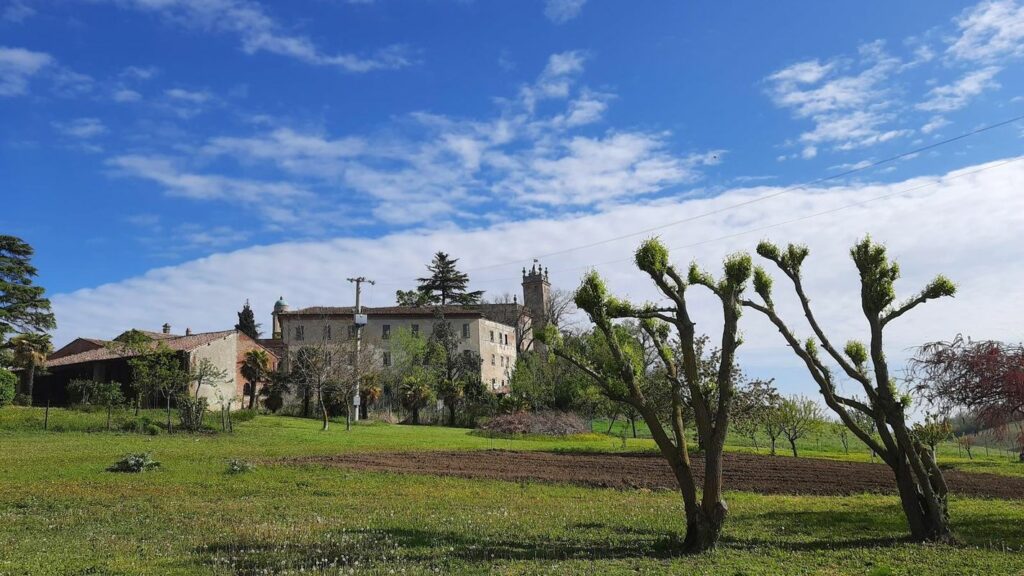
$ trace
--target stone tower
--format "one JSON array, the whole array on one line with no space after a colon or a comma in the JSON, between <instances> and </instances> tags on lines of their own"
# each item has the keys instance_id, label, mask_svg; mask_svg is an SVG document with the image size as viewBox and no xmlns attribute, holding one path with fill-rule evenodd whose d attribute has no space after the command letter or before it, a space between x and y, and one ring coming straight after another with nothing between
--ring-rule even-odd
<instances>
[{"instance_id":1,"label":"stone tower","mask_svg":"<svg viewBox=\"0 0 1024 576\"><path fill-rule=\"evenodd\" d=\"M531 325L536 329L542 328L548 323L550 306L550 283L548 277L548 271L535 262L528 272L524 267L522 283L524 299L523 303L531 319ZM540 342L534 341L534 349L542 351L544 347Z\"/></svg>"},{"instance_id":2,"label":"stone tower","mask_svg":"<svg viewBox=\"0 0 1024 576\"><path fill-rule=\"evenodd\" d=\"M281 325L279 317L279 313L288 311L289 307L282 295L274 306L272 316L272 339L282 339L283 337Z\"/></svg>"}]
</instances>

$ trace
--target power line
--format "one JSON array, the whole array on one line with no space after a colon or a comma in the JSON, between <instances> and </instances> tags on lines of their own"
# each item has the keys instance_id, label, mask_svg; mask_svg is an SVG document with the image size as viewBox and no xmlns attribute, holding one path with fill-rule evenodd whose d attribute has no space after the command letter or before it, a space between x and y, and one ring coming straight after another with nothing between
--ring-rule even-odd
<instances>
[{"instance_id":1,"label":"power line","mask_svg":"<svg viewBox=\"0 0 1024 576\"><path fill-rule=\"evenodd\" d=\"M876 161L864 164L860 163L849 169L839 173L822 177L785 188L776 192L678 220L609 238L548 253L511 261L468 269L465 272L472 272L520 264L531 260L548 258L584 249L598 246L649 233L666 228L693 221L771 199L801 189L838 179L875 168L980 134L1024 120L1024 114L975 129L947 139L936 142Z\"/></svg>"}]
</instances>

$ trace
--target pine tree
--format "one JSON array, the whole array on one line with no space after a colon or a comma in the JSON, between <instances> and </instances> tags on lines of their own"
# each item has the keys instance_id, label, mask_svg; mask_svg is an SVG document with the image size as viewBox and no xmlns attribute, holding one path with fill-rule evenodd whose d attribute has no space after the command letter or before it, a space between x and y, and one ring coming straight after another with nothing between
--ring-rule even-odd
<instances>
[{"instance_id":1,"label":"pine tree","mask_svg":"<svg viewBox=\"0 0 1024 576\"><path fill-rule=\"evenodd\" d=\"M248 299L243 306L242 310L237 313L239 322L235 325L235 329L240 331L256 341L260 336L260 324L256 323L254 314L251 308Z\"/></svg>"},{"instance_id":2,"label":"pine tree","mask_svg":"<svg viewBox=\"0 0 1024 576\"><path fill-rule=\"evenodd\" d=\"M0 344L10 332L24 333L41 333L56 327L56 322L49 301L44 295L44 288L33 285L33 279L37 274L37 269L29 263L34 253L31 246L19 238L0 234Z\"/></svg>"},{"instance_id":3,"label":"pine tree","mask_svg":"<svg viewBox=\"0 0 1024 576\"><path fill-rule=\"evenodd\" d=\"M450 258L446 253L438 252L431 263L427 267L432 276L418 279L419 285L417 292L422 296L421 301L425 303L442 305L453 304L467 305L479 303L484 291L478 291L466 292L469 279L467 274L458 271L456 264L458 260ZM399 291L399 299L410 293Z\"/></svg>"}]
</instances>

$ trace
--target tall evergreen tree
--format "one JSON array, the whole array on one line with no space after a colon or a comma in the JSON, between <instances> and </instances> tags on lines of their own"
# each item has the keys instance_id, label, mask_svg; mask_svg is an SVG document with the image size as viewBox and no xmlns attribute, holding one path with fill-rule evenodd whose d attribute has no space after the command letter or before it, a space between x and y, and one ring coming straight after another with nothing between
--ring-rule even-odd
<instances>
[{"instance_id":1,"label":"tall evergreen tree","mask_svg":"<svg viewBox=\"0 0 1024 576\"><path fill-rule=\"evenodd\" d=\"M479 303L484 291L467 291L469 279L467 274L460 272L456 267L457 259L450 258L448 254L441 252L437 252L431 264L427 266L430 276L418 279L419 285L416 291L398 291L397 296L399 303L404 305L419 304L435 304L439 305L456 304L466 305Z\"/></svg>"},{"instance_id":2,"label":"tall evergreen tree","mask_svg":"<svg viewBox=\"0 0 1024 576\"><path fill-rule=\"evenodd\" d=\"M33 284L33 279L37 274L37 269L29 263L34 253L31 246L19 238L7 235L0 235L0 344L10 332L25 333L39 333L56 328L56 323L49 300L44 296L44 288Z\"/></svg>"},{"instance_id":3,"label":"tall evergreen tree","mask_svg":"<svg viewBox=\"0 0 1024 576\"><path fill-rule=\"evenodd\" d=\"M255 317L248 300L247 300L241 310L237 313L239 322L235 325L235 329L240 331L256 341L260 336L260 325L256 322Z\"/></svg>"}]
</instances>

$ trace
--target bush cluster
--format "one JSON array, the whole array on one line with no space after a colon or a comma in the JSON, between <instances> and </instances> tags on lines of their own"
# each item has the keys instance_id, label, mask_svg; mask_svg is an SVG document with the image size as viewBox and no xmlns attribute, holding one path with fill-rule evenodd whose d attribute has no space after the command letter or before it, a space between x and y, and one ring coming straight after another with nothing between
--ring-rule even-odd
<instances>
[{"instance_id":1,"label":"bush cluster","mask_svg":"<svg viewBox=\"0 0 1024 576\"><path fill-rule=\"evenodd\" d=\"M154 469L159 467L160 463L152 459L151 454L147 453L132 453L126 454L123 458L107 468L107 471L113 472L130 473L138 473Z\"/></svg>"},{"instance_id":2,"label":"bush cluster","mask_svg":"<svg viewBox=\"0 0 1024 576\"><path fill-rule=\"evenodd\" d=\"M0 369L0 407L2 407L12 403L16 395L16 387L17 377L9 371Z\"/></svg>"},{"instance_id":3,"label":"bush cluster","mask_svg":"<svg viewBox=\"0 0 1024 576\"><path fill-rule=\"evenodd\" d=\"M159 435L162 429L148 417L143 416L138 418L132 419L125 422L121 425L121 430L128 432L144 433L152 436Z\"/></svg>"},{"instance_id":4,"label":"bush cluster","mask_svg":"<svg viewBox=\"0 0 1024 576\"><path fill-rule=\"evenodd\" d=\"M228 463L227 474L239 474L251 471L255 469L255 465L247 461L240 459L231 459Z\"/></svg>"},{"instance_id":5,"label":"bush cluster","mask_svg":"<svg viewBox=\"0 0 1024 576\"><path fill-rule=\"evenodd\" d=\"M555 436L564 436L589 433L590 429L586 422L574 413L557 411L542 411L538 412L519 412L494 417L481 424L478 428L488 433L513 435L520 434L531 434Z\"/></svg>"}]
</instances>

